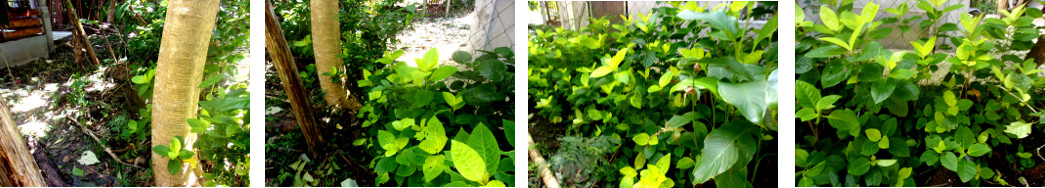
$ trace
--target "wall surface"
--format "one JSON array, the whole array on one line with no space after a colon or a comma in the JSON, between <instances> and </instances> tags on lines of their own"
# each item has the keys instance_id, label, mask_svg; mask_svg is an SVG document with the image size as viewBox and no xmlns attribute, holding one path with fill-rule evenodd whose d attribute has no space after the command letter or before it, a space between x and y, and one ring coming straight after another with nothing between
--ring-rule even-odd
<instances>
[{"instance_id":1,"label":"wall surface","mask_svg":"<svg viewBox=\"0 0 1045 188\"><path fill-rule=\"evenodd\" d=\"M40 58L47 58L49 49L47 44L51 42L51 38L43 35L36 36L0 43L0 53L4 54L0 61L0 67L16 66L23 65ZM8 63L2 63L4 57Z\"/></svg>"}]
</instances>

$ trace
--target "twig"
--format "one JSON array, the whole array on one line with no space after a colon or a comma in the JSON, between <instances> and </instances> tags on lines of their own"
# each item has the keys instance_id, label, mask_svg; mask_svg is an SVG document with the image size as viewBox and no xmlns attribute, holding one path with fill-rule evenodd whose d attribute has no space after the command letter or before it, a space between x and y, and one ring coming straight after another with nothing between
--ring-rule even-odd
<instances>
[{"instance_id":1,"label":"twig","mask_svg":"<svg viewBox=\"0 0 1045 188\"><path fill-rule=\"evenodd\" d=\"M121 164L137 168L144 168L139 166L132 164L127 163L121 160L118 156L113 153L111 148L103 144L100 139L87 129L79 122L75 119L70 117L65 117L68 119L74 122L83 131L92 138L100 145L104 147L104 151L109 154L112 158Z\"/></svg>"},{"instance_id":2,"label":"twig","mask_svg":"<svg viewBox=\"0 0 1045 188\"><path fill-rule=\"evenodd\" d=\"M546 187L551 188L560 188L560 185L558 181L554 176L551 170L548 169L548 165L545 161L543 157L540 153L536 148L530 148L529 151L529 155L533 163L537 164L539 169L538 173L540 173L543 181ZM535 145L533 140L531 136L527 133L528 141L529 145Z\"/></svg>"},{"instance_id":3,"label":"twig","mask_svg":"<svg viewBox=\"0 0 1045 188\"><path fill-rule=\"evenodd\" d=\"M9 76L11 77L12 81L12 83L15 79L15 78L12 73L11 68L12 68L6 58L6 55L3 54L1 50L0 52L0 57L3 57L4 63L6 64L7 68L6 67Z\"/></svg>"}]
</instances>

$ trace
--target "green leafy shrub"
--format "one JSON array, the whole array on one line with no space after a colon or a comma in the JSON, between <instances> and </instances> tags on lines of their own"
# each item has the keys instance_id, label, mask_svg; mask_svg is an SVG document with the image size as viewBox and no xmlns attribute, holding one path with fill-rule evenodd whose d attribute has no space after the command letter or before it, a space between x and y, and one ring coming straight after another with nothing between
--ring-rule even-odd
<instances>
[{"instance_id":1,"label":"green leafy shrub","mask_svg":"<svg viewBox=\"0 0 1045 188\"><path fill-rule=\"evenodd\" d=\"M445 83L460 70L456 66L440 65L437 49L432 49L416 62L416 67L395 61L403 52L399 51L387 54L378 61L386 67L373 72L364 70L364 79L357 82L367 90L365 105L357 115L363 120L362 127L368 129L370 153L375 157L369 164L377 174L376 184L380 186L394 179L397 186L514 186L514 124L511 120L511 105L490 105L498 103L512 103L513 86L509 84L496 84L511 76L510 72L497 73L498 80L488 77L475 78L475 82L458 90L453 90ZM499 68L508 66L495 54L468 64L496 64ZM458 52L454 59L469 63L470 54ZM494 74L482 74L489 77Z\"/></svg>"},{"instance_id":2,"label":"green leafy shrub","mask_svg":"<svg viewBox=\"0 0 1045 188\"><path fill-rule=\"evenodd\" d=\"M530 104L537 104L531 110L539 118L556 125L567 126L566 136L599 138L608 137L615 145L610 149L621 155L605 156L610 165L599 165L586 183L604 181L606 187L661 187L684 186L706 183L712 179L719 186L750 186L762 157L775 155L761 141L772 140L777 128L776 112L777 58L775 3L738 2L712 7L693 2L670 2L671 6L655 8L649 15L622 16L623 22L612 24L607 19L593 19L587 27L576 31L559 28L536 29L530 33L528 75ZM750 29L752 21L742 21L770 17L760 29ZM571 169L560 165L557 169Z\"/></svg>"},{"instance_id":3,"label":"green leafy shrub","mask_svg":"<svg viewBox=\"0 0 1045 188\"><path fill-rule=\"evenodd\" d=\"M1034 166L1035 161L1021 155L1026 149L1039 147L1024 141L1042 138L1031 130L1042 125L1041 98L1045 80L1031 59L1026 61L1008 52L1029 49L1040 34L1030 20L1041 16L1041 11L1034 8L1017 8L999 18L975 17L962 13L959 23L939 23L942 15L964 5L943 6L947 0L919 0L915 7L926 12L926 17L908 17L907 3L883 9L889 14L879 20L879 5L870 2L858 13L854 11L852 2L828 2L822 7L805 7L819 10L820 25L807 20L800 6L796 11L796 37L798 41L796 71L796 125L809 125L799 126L796 156L798 186L917 186L926 179L943 177L919 175L915 172L943 169L956 175L955 185L988 186L1021 185L1011 173ZM878 41L888 36L894 29L887 24L905 24L915 23L929 34L924 38L910 42L912 51L886 50ZM899 26L901 32L909 32L909 27ZM1013 170L998 164L1012 164ZM954 49L954 54L944 53L948 49Z\"/></svg>"}]
</instances>

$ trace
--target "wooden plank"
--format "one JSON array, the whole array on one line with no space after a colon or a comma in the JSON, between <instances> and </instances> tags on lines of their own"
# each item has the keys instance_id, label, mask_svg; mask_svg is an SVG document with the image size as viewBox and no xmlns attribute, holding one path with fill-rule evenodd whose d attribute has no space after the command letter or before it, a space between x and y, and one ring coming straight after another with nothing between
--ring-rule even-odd
<instances>
[{"instance_id":1,"label":"wooden plank","mask_svg":"<svg viewBox=\"0 0 1045 188\"><path fill-rule=\"evenodd\" d=\"M34 27L38 27L42 25L42 24L39 18L15 18L11 20L9 25L5 25L4 27L9 28L17 28Z\"/></svg>"},{"instance_id":2,"label":"wooden plank","mask_svg":"<svg viewBox=\"0 0 1045 188\"><path fill-rule=\"evenodd\" d=\"M14 9L8 10L8 15L12 18L26 17L35 16L39 16L40 14L39 10L35 9L20 8L16 8Z\"/></svg>"},{"instance_id":3,"label":"wooden plank","mask_svg":"<svg viewBox=\"0 0 1045 188\"><path fill-rule=\"evenodd\" d=\"M4 32L3 34L4 38L8 41L25 37L29 36L33 36L39 34L43 32L42 28L38 27L33 27L35 28L28 28L20 29L10 32Z\"/></svg>"}]
</instances>

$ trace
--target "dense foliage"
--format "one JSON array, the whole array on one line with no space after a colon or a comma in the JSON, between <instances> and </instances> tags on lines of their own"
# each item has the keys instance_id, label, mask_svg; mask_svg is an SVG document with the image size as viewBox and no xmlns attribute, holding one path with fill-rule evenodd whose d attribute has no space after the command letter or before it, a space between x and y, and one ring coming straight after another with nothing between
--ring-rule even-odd
<instances>
[{"instance_id":1,"label":"dense foliage","mask_svg":"<svg viewBox=\"0 0 1045 188\"><path fill-rule=\"evenodd\" d=\"M931 185L972 186L1023 186L1028 184L1017 174L1042 162L1032 155L1045 137L1033 130L1042 130L1045 103L1041 99L1045 80L1033 60L1025 60L1011 52L1030 49L1040 33L1031 20L1042 17L1041 10L1021 7L1002 12L999 18L974 17L960 12L960 22L950 23L940 21L942 16L963 6L959 4L946 6L948 0L918 0L914 7L926 12L925 16L909 14L908 3L886 8L872 2L867 4L858 13L852 1L825 0L821 7L796 7L797 58L796 109L797 140L796 161L798 186L927 186ZM907 25L912 24L929 35L910 43L912 51L886 50L878 40L888 37L898 27L904 34L914 29ZM818 10L820 23L808 22L802 8ZM883 8L888 14L880 15L878 11Z\"/></svg>"},{"instance_id":2,"label":"dense foliage","mask_svg":"<svg viewBox=\"0 0 1045 188\"><path fill-rule=\"evenodd\" d=\"M393 178L398 186L514 186L514 141L513 82L514 56L508 48L500 48L472 60L471 54L464 52L456 52L452 59L470 70L460 73L458 67L440 64L437 49L432 49L416 62L416 67L394 60L403 54L401 50L391 53L376 61L387 66L374 72L363 70L365 78L357 82L368 91L365 105L357 116L364 120L362 127L368 129L367 134L370 138L366 143L370 153L376 157L369 163L377 175L376 184L381 186ZM480 75L473 78L467 75Z\"/></svg>"},{"instance_id":3,"label":"dense foliage","mask_svg":"<svg viewBox=\"0 0 1045 188\"><path fill-rule=\"evenodd\" d=\"M713 179L718 186L751 187L761 163L775 156L775 144L771 144L777 129L776 17L775 2L742 2L724 3L713 7L695 2L669 2L670 6L655 8L650 14L622 16L623 22L611 24L608 19L593 19L588 26L577 31L554 28L532 30L529 39L528 89L530 103L537 105L529 111L541 122L567 127L558 152L552 156L553 170L564 176L559 180L567 186L588 186L599 183L607 187L662 187L685 186L707 183ZM759 19L769 19L760 27L753 26ZM763 166L774 168L775 164L770 163ZM532 132L544 131L530 127Z\"/></svg>"}]
</instances>

